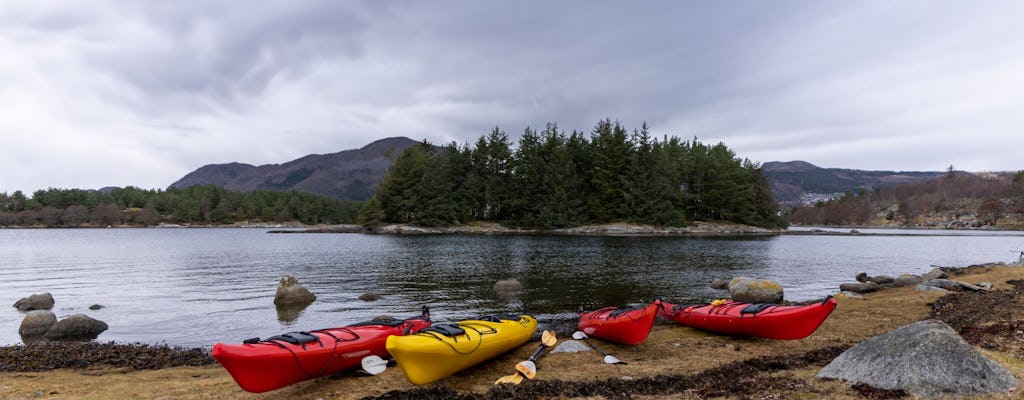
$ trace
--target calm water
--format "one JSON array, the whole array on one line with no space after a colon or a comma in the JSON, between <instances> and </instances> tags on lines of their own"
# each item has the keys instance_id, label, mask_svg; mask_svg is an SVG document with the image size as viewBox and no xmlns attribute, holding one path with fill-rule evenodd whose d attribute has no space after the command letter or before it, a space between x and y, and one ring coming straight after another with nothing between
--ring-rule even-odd
<instances>
[{"instance_id":1,"label":"calm water","mask_svg":"<svg viewBox=\"0 0 1024 400\"><path fill-rule=\"evenodd\" d=\"M71 230L0 230L0 346L21 343L17 330L23 315L10 305L32 293L51 292L57 301L54 310L58 318L82 312L111 325L97 340L209 347L215 342L349 324L383 314L406 316L415 314L422 304L431 306L436 320L457 319L483 314L519 312L537 315L542 321L571 316L578 305L591 309L603 306L635 304L657 295L673 301L694 301L722 296L706 286L711 279L744 276L773 279L784 285L787 300L815 299L836 292L839 283L849 281L858 271L873 274L925 273L933 265L964 265L996 261L1015 261L1024 244L1022 233L1014 232L993 236L806 236L792 235L758 238L566 237L520 236L386 236L347 234L269 234L259 229L79 229ZM319 297L317 301L297 315L279 315L272 302L278 278L290 273ZM492 290L495 280L520 279L526 289L513 299L498 299ZM368 290L384 295L383 301L363 302L356 298ZM92 303L106 306L99 311L87 310Z\"/></svg>"}]
</instances>

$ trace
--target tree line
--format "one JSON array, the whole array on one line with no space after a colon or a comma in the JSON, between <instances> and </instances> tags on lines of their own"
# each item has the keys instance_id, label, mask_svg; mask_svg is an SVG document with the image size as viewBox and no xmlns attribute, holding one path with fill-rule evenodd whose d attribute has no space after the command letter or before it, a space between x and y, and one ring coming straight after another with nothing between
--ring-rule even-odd
<instances>
[{"instance_id":1,"label":"tree line","mask_svg":"<svg viewBox=\"0 0 1024 400\"><path fill-rule=\"evenodd\" d=\"M298 221L308 224L329 224L354 223L361 203L347 202L312 194L293 191L287 192L269 191L235 192L212 185L202 185L182 189L146 190L133 187L117 188L107 191L89 191L78 189L51 189L35 191L30 198L20 191L9 194L0 192L0 226L37 226L60 227L103 226L119 225L150 226L162 223L221 225L243 221L258 222L285 222Z\"/></svg>"},{"instance_id":2,"label":"tree line","mask_svg":"<svg viewBox=\"0 0 1024 400\"><path fill-rule=\"evenodd\" d=\"M968 215L975 216L977 220L994 227L1000 218L1010 217L1024 220L1024 172L971 174L954 171L951 167L943 177L927 181L878 188L872 191L861 190L856 193L848 192L839 198L809 206L792 209L786 217L791 223L805 225L821 225L862 226L870 224L874 220L882 220L911 225L916 224L920 217L945 215L955 220Z\"/></svg>"},{"instance_id":3,"label":"tree line","mask_svg":"<svg viewBox=\"0 0 1024 400\"><path fill-rule=\"evenodd\" d=\"M629 131L619 123L607 119L599 122L587 138L580 130L567 133L551 122L541 132L526 127L515 148L508 134L497 127L477 140L474 146L451 143L438 147L425 141L402 153L358 216L361 224L404 223L425 226L446 226L475 221L491 221L522 228L549 229L600 223L625 222L670 226L682 226L693 220L723 220L763 227L783 227L787 224L780 216L765 176L757 164L739 158L723 144L706 145L696 140L682 140L676 137L653 138L645 122L639 130Z\"/></svg>"}]
</instances>

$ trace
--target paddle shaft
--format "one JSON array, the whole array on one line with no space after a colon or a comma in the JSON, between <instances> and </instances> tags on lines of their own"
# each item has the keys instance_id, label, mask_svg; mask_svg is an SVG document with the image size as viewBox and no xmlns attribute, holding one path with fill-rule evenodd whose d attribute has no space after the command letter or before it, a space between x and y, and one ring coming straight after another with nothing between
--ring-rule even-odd
<instances>
[{"instance_id":1,"label":"paddle shaft","mask_svg":"<svg viewBox=\"0 0 1024 400\"><path fill-rule=\"evenodd\" d=\"M535 362L539 357L547 346L543 343L541 343L535 351L528 359L528 361L533 361Z\"/></svg>"},{"instance_id":2,"label":"paddle shaft","mask_svg":"<svg viewBox=\"0 0 1024 400\"><path fill-rule=\"evenodd\" d=\"M589 341L589 338L585 337L582 340L589 345L589 346L603 354L605 356L609 356L610 354L597 347L596 345Z\"/></svg>"}]
</instances>

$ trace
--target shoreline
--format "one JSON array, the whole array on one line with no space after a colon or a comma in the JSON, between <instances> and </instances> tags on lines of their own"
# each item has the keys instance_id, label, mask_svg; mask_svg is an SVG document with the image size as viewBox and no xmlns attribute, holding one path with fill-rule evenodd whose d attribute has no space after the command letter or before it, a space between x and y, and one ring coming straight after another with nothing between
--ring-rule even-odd
<instances>
[{"instance_id":1,"label":"shoreline","mask_svg":"<svg viewBox=\"0 0 1024 400\"><path fill-rule=\"evenodd\" d=\"M406 381L399 368L392 366L376 377L353 372L307 381L263 394L253 394L242 391L219 365L183 366L151 370L100 364L38 372L0 372L0 392L11 398L35 398L37 393L64 398L176 398L193 399L216 398L239 399L332 398L351 399L381 397L392 399L435 398L618 398L622 397L687 399L711 397L740 398L798 398L809 393L817 398L864 399L852 383L816 379L816 372L844 349L873 336L922 319L939 318L950 324L968 341L1024 382L1024 343L1014 338L1016 327L1007 323L1024 319L1024 267L986 264L954 269L955 279L971 283L992 282L995 290L987 293L959 292L947 294L915 291L912 287L889 289L857 298L842 298L836 310L812 336L796 341L738 338L710 334L662 321L658 322L645 343L631 346L595 341L606 351L625 361L630 365L607 365L593 352L547 354L541 360L537 379L518 386L494 387L494 380L513 371L514 364L527 358L535 346L535 341L434 384L417 386ZM1016 392L976 397L986 399L1009 399L1018 397L1021 387ZM131 359L130 354L121 354L120 359ZM560 342L568 336L559 331Z\"/></svg>"}]
</instances>

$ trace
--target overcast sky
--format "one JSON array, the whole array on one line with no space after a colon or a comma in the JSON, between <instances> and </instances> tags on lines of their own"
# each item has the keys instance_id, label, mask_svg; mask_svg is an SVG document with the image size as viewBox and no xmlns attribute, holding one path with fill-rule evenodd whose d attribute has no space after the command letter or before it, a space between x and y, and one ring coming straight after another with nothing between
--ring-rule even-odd
<instances>
[{"instance_id":1,"label":"overcast sky","mask_svg":"<svg viewBox=\"0 0 1024 400\"><path fill-rule=\"evenodd\" d=\"M484 1L170 1L90 1L9 1L0 3L0 191L119 186L162 188L204 164L234 162L256 164L283 163L310 153L334 153L390 136L471 143L497 125L517 139L523 129L556 121L562 129L590 131L600 118L618 119L631 130L647 120L653 133L724 144L755 162L805 160L820 166L880 170L942 170L951 165L967 171L1024 170L1024 1L730 1L726 2Z\"/></svg>"}]
</instances>

